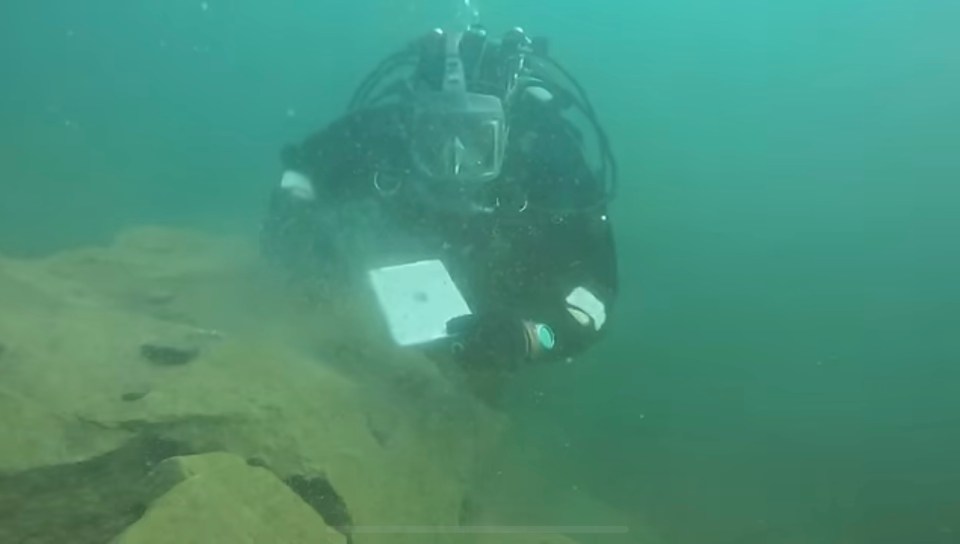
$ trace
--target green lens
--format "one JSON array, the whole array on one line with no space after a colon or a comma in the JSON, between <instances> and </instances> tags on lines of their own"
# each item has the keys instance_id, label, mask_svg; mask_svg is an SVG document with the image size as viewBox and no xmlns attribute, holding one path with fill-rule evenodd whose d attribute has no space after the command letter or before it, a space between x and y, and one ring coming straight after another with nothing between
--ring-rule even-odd
<instances>
[{"instance_id":1,"label":"green lens","mask_svg":"<svg viewBox=\"0 0 960 544\"><path fill-rule=\"evenodd\" d=\"M535 329L536 331L536 335L540 344L543 349L550 350L555 347L555 335L551 328L544 324L537 324Z\"/></svg>"}]
</instances>

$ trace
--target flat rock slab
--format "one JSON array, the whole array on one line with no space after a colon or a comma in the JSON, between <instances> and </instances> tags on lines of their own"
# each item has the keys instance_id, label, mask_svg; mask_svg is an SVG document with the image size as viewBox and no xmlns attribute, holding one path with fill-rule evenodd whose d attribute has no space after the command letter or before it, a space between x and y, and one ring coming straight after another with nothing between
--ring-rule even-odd
<instances>
[{"instance_id":1,"label":"flat rock slab","mask_svg":"<svg viewBox=\"0 0 960 544\"><path fill-rule=\"evenodd\" d=\"M151 491L156 495L143 517L114 540L114 544L340 544L345 542L344 536L327 526L323 519L296 494L268 470L251 466L238 456L226 453L212 453L201 455L170 458L158 465L150 479Z\"/></svg>"},{"instance_id":2,"label":"flat rock slab","mask_svg":"<svg viewBox=\"0 0 960 544\"><path fill-rule=\"evenodd\" d=\"M201 235L149 230L125 235L111 247L83 249L30 261L0 258L0 411L0 425L6 438L0 445L0 543L61 544L101 544L115 538L143 512L142 479L167 457L221 451L256 461L332 526L453 526L460 522L464 497L488 450L496 446L503 418L442 377L432 362L416 354L399 352L361 324L370 322L362 304L307 303L291 300L249 252ZM431 544L418 534L354 534L354 544ZM199 484L190 480L164 490L176 495ZM272 533L267 542L281 542Z\"/></svg>"}]
</instances>

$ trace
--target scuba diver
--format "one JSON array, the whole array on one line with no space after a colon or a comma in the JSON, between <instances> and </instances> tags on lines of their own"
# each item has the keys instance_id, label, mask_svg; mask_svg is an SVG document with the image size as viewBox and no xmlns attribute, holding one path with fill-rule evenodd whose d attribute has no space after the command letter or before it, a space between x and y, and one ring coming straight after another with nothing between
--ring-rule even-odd
<instances>
[{"instance_id":1,"label":"scuba diver","mask_svg":"<svg viewBox=\"0 0 960 544\"><path fill-rule=\"evenodd\" d=\"M322 277L338 287L355 282L373 267L431 257L442 261L472 312L446 322L447 340L433 349L468 366L494 368L510 372L526 362L566 360L593 345L604 332L617 291L617 260L607 208L615 190L616 165L606 137L582 88L547 52L546 42L515 27L496 42L482 26L474 25L461 32L433 31L381 62L357 88L346 114L301 143L285 147L281 153L283 176L273 193L261 236L263 253L312 278Z\"/></svg>"}]
</instances>

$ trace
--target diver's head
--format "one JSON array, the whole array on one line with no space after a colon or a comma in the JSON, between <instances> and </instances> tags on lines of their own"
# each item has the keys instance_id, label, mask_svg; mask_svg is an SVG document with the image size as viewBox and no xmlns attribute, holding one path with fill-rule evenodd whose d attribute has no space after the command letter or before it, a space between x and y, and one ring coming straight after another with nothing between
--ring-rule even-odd
<instances>
[{"instance_id":1,"label":"diver's head","mask_svg":"<svg viewBox=\"0 0 960 544\"><path fill-rule=\"evenodd\" d=\"M500 175L504 160L509 128L506 110L522 63L515 63L516 69L510 70L513 60L504 56L504 44L490 44L482 27L472 27L465 32L445 32L437 30L424 38L413 84L414 91L409 130L410 157L416 174L431 186L430 190L452 196L471 197L482 187Z\"/></svg>"},{"instance_id":2,"label":"diver's head","mask_svg":"<svg viewBox=\"0 0 960 544\"><path fill-rule=\"evenodd\" d=\"M353 111L387 105L398 106L405 113L403 125L408 163L400 166L400 177L421 190L423 197L440 205L454 208L487 209L503 206L504 195L524 191L501 177L512 124L515 130L525 130L512 117L521 110L532 111L520 105L521 100L531 99L557 113L566 130L580 140L582 125L567 116L578 116L592 129L599 152L599 162L592 169L602 190L596 199L570 205L538 204L534 206L556 212L575 212L602 206L612 197L616 179L616 166L605 134L583 89L575 79L547 53L548 45L544 39L530 39L520 27L510 30L498 41L488 39L486 30L476 25L461 31L434 30L383 60L360 84L350 102L349 109ZM513 194L505 199L510 202L519 198ZM526 210L526 197L518 200Z\"/></svg>"}]
</instances>

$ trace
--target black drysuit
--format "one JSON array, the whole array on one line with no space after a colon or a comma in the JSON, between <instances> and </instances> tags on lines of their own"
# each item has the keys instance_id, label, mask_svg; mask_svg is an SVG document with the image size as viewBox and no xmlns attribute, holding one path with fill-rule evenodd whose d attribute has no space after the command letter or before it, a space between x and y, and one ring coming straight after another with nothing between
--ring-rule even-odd
<instances>
[{"instance_id":1,"label":"black drysuit","mask_svg":"<svg viewBox=\"0 0 960 544\"><path fill-rule=\"evenodd\" d=\"M406 131L409 109L401 104L351 112L299 144L286 147L282 153L283 168L305 175L312 183L316 199L300 203L278 188L264 230L266 251L278 254L293 246L288 240L309 240L305 245L316 261L356 273L373 267L431 258L443 261L480 324L468 327L467 360L510 363L528 356L518 335L521 321L547 324L555 333L556 345L537 358L547 360L566 358L583 351L600 337L617 290L617 266L613 239L605 205L598 205L604 189L586 164L577 133L554 109L531 100L511 110L509 140L501 175L482 189L476 199L488 206L487 210L470 212L443 204L449 187L432 186L418 177L409 157ZM578 308L574 291L589 294L591 308Z\"/></svg>"}]
</instances>

